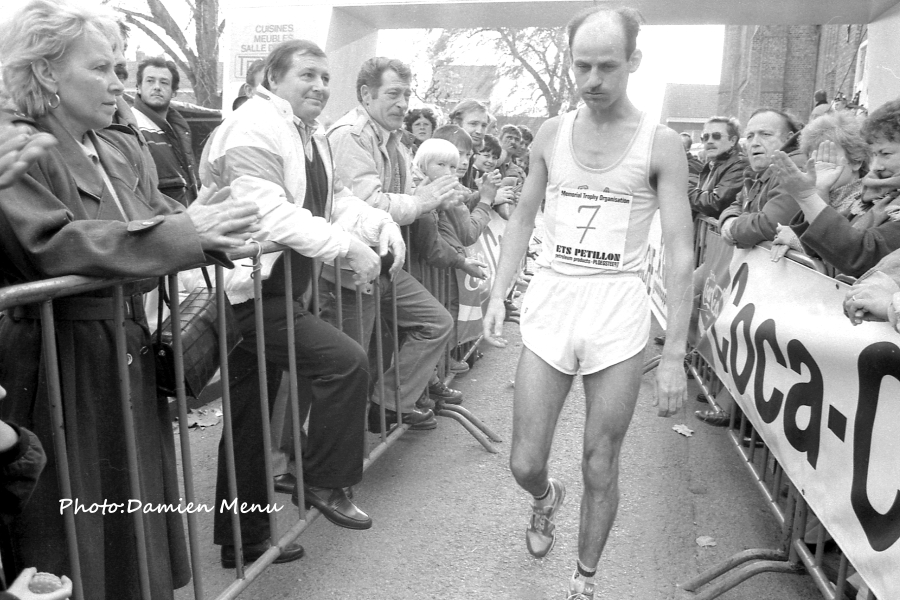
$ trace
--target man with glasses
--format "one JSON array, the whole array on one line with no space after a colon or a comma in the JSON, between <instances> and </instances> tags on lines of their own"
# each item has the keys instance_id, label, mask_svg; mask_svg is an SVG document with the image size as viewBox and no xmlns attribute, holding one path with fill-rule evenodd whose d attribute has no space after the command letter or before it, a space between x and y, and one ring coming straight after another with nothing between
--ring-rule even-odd
<instances>
[{"instance_id":1,"label":"man with glasses","mask_svg":"<svg viewBox=\"0 0 900 600\"><path fill-rule=\"evenodd\" d=\"M689 188L689 199L693 212L712 217L717 219L725 208L733 203L742 187L744 171L748 165L740 150L738 142L740 135L740 123L734 117L713 116L705 123L701 137L708 161L701 168L697 182Z\"/></svg>"}]
</instances>

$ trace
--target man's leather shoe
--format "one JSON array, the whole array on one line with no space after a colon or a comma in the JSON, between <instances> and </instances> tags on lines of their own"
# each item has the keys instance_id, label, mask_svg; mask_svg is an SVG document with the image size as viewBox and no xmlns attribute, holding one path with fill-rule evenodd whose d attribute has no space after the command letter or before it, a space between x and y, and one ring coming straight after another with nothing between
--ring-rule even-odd
<instances>
[{"instance_id":1,"label":"man's leather shoe","mask_svg":"<svg viewBox=\"0 0 900 600\"><path fill-rule=\"evenodd\" d=\"M696 411L695 414L698 419L710 425L718 427L727 427L730 422L730 414L727 412L710 409L708 410Z\"/></svg>"},{"instance_id":2,"label":"man's leather shoe","mask_svg":"<svg viewBox=\"0 0 900 600\"><path fill-rule=\"evenodd\" d=\"M275 476L274 477L274 488L277 493L290 494L294 493L297 483L295 475L292 473L288 472Z\"/></svg>"},{"instance_id":3,"label":"man's leather shoe","mask_svg":"<svg viewBox=\"0 0 900 600\"><path fill-rule=\"evenodd\" d=\"M271 546L270 540L264 542L255 544L245 544L243 547L244 564L252 563L268 550ZM297 560L303 557L305 552L299 542L295 541L288 545L274 561L274 563L285 563ZM231 569L236 567L236 558L235 547L232 545L223 545L221 548L221 564L223 568Z\"/></svg>"},{"instance_id":4,"label":"man's leather shoe","mask_svg":"<svg viewBox=\"0 0 900 600\"><path fill-rule=\"evenodd\" d=\"M433 410L435 407L435 402L428 394L427 390L423 390L422 394L420 396L415 405L417 409L424 411L425 410Z\"/></svg>"},{"instance_id":5,"label":"man's leather shoe","mask_svg":"<svg viewBox=\"0 0 900 600\"><path fill-rule=\"evenodd\" d=\"M431 398L436 401L442 401L447 404L453 404L457 405L462 403L463 399L463 394L461 391L450 388L440 380L435 383L430 384L428 387L428 393Z\"/></svg>"},{"instance_id":6,"label":"man's leather shoe","mask_svg":"<svg viewBox=\"0 0 900 600\"><path fill-rule=\"evenodd\" d=\"M415 430L428 430L436 428L437 421L432 410L414 410L414 411L403 413L402 422L410 425L410 429ZM371 433L381 433L380 412L380 407L376 404L372 403L369 408L368 419L368 428ZM386 424L388 428L397 423L397 412L386 408Z\"/></svg>"},{"instance_id":7,"label":"man's leather shoe","mask_svg":"<svg viewBox=\"0 0 900 600\"><path fill-rule=\"evenodd\" d=\"M371 528L372 524L371 518L357 507L350 499L344 489L340 488L331 489L305 486L304 491L306 508L316 507L326 519L336 525L351 529L362 530ZM299 502L298 495L293 495L291 500L296 506Z\"/></svg>"}]
</instances>

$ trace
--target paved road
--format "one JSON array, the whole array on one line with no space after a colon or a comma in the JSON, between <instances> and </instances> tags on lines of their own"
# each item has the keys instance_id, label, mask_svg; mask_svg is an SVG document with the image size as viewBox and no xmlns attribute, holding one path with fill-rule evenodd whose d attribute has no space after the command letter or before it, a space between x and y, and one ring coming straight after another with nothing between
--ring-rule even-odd
<instances>
[{"instance_id":1,"label":"paved road","mask_svg":"<svg viewBox=\"0 0 900 600\"><path fill-rule=\"evenodd\" d=\"M301 562L274 566L241 597L264 600L280 598L391 600L559 600L565 598L565 585L576 561L578 501L581 493L579 464L585 399L580 383L574 387L560 420L551 460L551 473L568 484L568 500L558 519L558 540L554 551L544 560L531 559L524 546L524 530L529 517L529 497L516 486L508 468L514 369L520 348L517 325L506 324L510 348L485 350L485 357L453 386L465 391L467 405L506 440L499 455L489 454L457 424L444 418L432 432L408 432L366 472L365 480L356 490L358 502L374 518L375 526L366 532L347 531L318 518L300 538L308 553ZM658 418L652 405L652 374L644 376L638 407L623 449L620 511L600 567L597 599L657 600L676 598L675 585L744 548L777 546L778 530L723 431L697 422L692 411L701 406L691 399L688 412L673 419ZM808 576L762 574L721 597L727 600L821 599ZM202 516L206 589L222 590L234 575L220 568L210 540L211 518ZM213 467L220 426L191 434L196 444L195 458ZM696 432L688 439L671 430L676 423L685 423ZM203 474L197 479L201 494L211 494L211 480ZM699 548L696 538L711 535L717 546ZM647 354L659 352L651 341Z\"/></svg>"}]
</instances>

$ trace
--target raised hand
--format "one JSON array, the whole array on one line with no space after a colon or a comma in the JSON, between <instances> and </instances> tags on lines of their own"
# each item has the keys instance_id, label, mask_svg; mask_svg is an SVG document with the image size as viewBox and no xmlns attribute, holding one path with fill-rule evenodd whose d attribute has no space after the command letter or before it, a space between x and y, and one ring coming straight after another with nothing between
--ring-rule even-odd
<instances>
[{"instance_id":1,"label":"raised hand","mask_svg":"<svg viewBox=\"0 0 900 600\"><path fill-rule=\"evenodd\" d=\"M419 213L424 214L432 210L438 209L444 203L455 200L457 191L458 179L451 175L446 175L427 184L421 185L417 188L414 195L417 199L419 203Z\"/></svg>"},{"instance_id":2,"label":"raised hand","mask_svg":"<svg viewBox=\"0 0 900 600\"><path fill-rule=\"evenodd\" d=\"M816 185L820 195L827 201L828 194L835 186L846 169L850 168L848 160L838 145L831 141L823 141L813 153L810 158L815 161L814 166Z\"/></svg>"},{"instance_id":3,"label":"raised hand","mask_svg":"<svg viewBox=\"0 0 900 600\"><path fill-rule=\"evenodd\" d=\"M805 173L798 168L785 152L778 150L773 155L773 160L772 164L781 186L798 201L816 193L816 181L815 158L811 156L807 163Z\"/></svg>"},{"instance_id":4,"label":"raised hand","mask_svg":"<svg viewBox=\"0 0 900 600\"><path fill-rule=\"evenodd\" d=\"M12 185L30 168L35 161L46 153L47 149L55 145L57 141L52 135L45 133L29 133L22 128L3 124L0 128L0 190Z\"/></svg>"}]
</instances>

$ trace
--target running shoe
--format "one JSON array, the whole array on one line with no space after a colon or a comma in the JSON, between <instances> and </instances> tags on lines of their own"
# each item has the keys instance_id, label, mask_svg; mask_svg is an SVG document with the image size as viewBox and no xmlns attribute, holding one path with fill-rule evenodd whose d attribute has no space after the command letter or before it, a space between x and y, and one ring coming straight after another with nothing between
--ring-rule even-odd
<instances>
[{"instance_id":1,"label":"running shoe","mask_svg":"<svg viewBox=\"0 0 900 600\"><path fill-rule=\"evenodd\" d=\"M526 543L528 551L536 558L544 558L552 549L555 542L555 525L554 521L556 514L565 501L565 486L558 480L550 478L549 482L552 488L554 496L553 502L545 506L532 505L533 512L530 524L526 531Z\"/></svg>"},{"instance_id":2,"label":"running shoe","mask_svg":"<svg viewBox=\"0 0 900 600\"><path fill-rule=\"evenodd\" d=\"M567 596L567 600L594 600L594 582L574 577L570 580L569 587L569 593Z\"/></svg>"}]
</instances>

